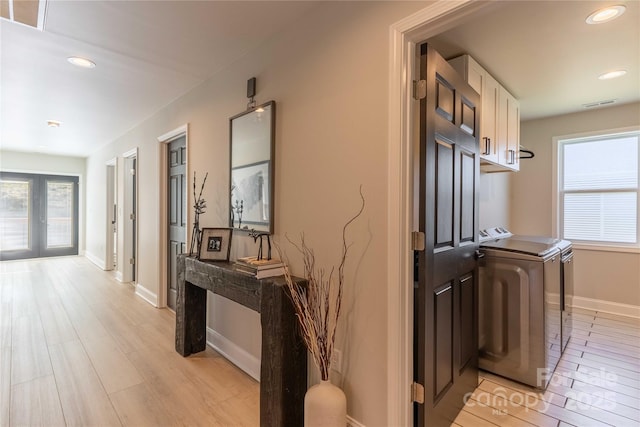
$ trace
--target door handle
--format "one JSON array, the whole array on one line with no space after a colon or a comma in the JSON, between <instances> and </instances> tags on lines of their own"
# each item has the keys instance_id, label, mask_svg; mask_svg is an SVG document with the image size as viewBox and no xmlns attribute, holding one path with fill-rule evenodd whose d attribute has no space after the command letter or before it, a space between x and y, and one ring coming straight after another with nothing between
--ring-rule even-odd
<instances>
[{"instance_id":1,"label":"door handle","mask_svg":"<svg viewBox=\"0 0 640 427\"><path fill-rule=\"evenodd\" d=\"M481 154L486 155L490 155L491 153L491 148L490 150L491 144L491 139L488 137L483 137L483 139L485 142L485 149L483 153Z\"/></svg>"},{"instance_id":2,"label":"door handle","mask_svg":"<svg viewBox=\"0 0 640 427\"><path fill-rule=\"evenodd\" d=\"M485 258L486 254L485 253L480 251L481 250L476 250L474 256L476 260L479 260Z\"/></svg>"}]
</instances>

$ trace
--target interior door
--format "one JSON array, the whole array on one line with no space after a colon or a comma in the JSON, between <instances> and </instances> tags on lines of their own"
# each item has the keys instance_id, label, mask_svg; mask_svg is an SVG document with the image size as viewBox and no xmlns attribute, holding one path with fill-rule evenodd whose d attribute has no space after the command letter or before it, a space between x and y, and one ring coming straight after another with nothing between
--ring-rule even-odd
<instances>
[{"instance_id":1,"label":"interior door","mask_svg":"<svg viewBox=\"0 0 640 427\"><path fill-rule=\"evenodd\" d=\"M2 172L0 176L0 260L9 260L78 254L78 177L14 173Z\"/></svg>"},{"instance_id":2,"label":"interior door","mask_svg":"<svg viewBox=\"0 0 640 427\"><path fill-rule=\"evenodd\" d=\"M169 172L168 199L169 203L168 210L169 225L168 260L168 285L167 306L175 311L177 294L177 256L185 252L186 238L186 138L183 136L169 143L169 160L168 164Z\"/></svg>"},{"instance_id":3,"label":"interior door","mask_svg":"<svg viewBox=\"0 0 640 427\"><path fill-rule=\"evenodd\" d=\"M414 355L414 380L424 386L424 403L415 404L415 424L419 426L449 426L464 405L465 394L473 392L478 383L477 359L478 355L477 334L477 262L475 258L478 247L478 197L477 188L479 177L478 133L479 127L479 97L435 50L426 45L420 46L420 79L426 83L426 96L420 101L419 180L416 196L419 230L424 233L424 249L416 253L415 284Z\"/></svg>"}]
</instances>

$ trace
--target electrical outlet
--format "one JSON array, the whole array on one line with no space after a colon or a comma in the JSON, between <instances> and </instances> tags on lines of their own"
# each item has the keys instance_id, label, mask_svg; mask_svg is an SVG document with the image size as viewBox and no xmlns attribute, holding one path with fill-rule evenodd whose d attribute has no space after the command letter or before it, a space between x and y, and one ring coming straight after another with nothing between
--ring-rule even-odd
<instances>
[{"instance_id":1,"label":"electrical outlet","mask_svg":"<svg viewBox=\"0 0 640 427\"><path fill-rule=\"evenodd\" d=\"M334 348L332 353L331 368L333 370L339 373L343 372L342 371L342 351Z\"/></svg>"}]
</instances>

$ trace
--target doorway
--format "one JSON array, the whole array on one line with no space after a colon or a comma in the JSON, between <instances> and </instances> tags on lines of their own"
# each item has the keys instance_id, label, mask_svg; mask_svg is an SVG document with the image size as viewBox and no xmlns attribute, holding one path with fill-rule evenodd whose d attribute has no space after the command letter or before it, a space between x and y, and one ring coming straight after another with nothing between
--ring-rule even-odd
<instances>
[{"instance_id":1,"label":"doorway","mask_svg":"<svg viewBox=\"0 0 640 427\"><path fill-rule=\"evenodd\" d=\"M123 154L123 182L124 186L122 206L123 206L122 233L123 248L122 275L122 281L136 283L137 279L137 209L138 187L137 177L138 161L138 156L137 149L132 150Z\"/></svg>"},{"instance_id":2,"label":"doorway","mask_svg":"<svg viewBox=\"0 0 640 427\"><path fill-rule=\"evenodd\" d=\"M106 163L106 215L107 221L106 225L105 252L105 256L104 269L108 271L113 270L117 270L117 250L118 246L117 241L118 236L117 205L117 175L116 158Z\"/></svg>"},{"instance_id":3,"label":"doorway","mask_svg":"<svg viewBox=\"0 0 640 427\"><path fill-rule=\"evenodd\" d=\"M167 273L168 277L167 298L167 306L171 309L175 311L176 307L178 274L177 269L177 257L185 252L186 240L186 218L187 214L186 205L186 137L184 135L169 143L169 152L168 173L169 179L168 192L167 196L168 200L167 212L169 221L168 238L168 248Z\"/></svg>"},{"instance_id":4,"label":"doorway","mask_svg":"<svg viewBox=\"0 0 640 427\"><path fill-rule=\"evenodd\" d=\"M0 180L0 260L10 260L78 254L78 246L79 178L72 176L47 175L1 172Z\"/></svg>"},{"instance_id":5,"label":"doorway","mask_svg":"<svg viewBox=\"0 0 640 427\"><path fill-rule=\"evenodd\" d=\"M387 403L388 415L386 421L387 425L412 425L414 420L412 384L414 380L413 369L414 254L412 250L412 232L418 229L413 224L414 171L416 158L413 151L414 140L417 136L417 102L413 98L413 81L418 79L416 72L418 61L415 54L418 44L462 22L477 13L492 6L491 2L476 2L469 0L458 2L437 2L395 23L390 27L389 88L389 125L388 158L389 181L388 185L389 219L388 251L390 255L388 266L388 282L399 284L389 288L387 296L388 327L389 333L387 347L388 372Z\"/></svg>"},{"instance_id":6,"label":"doorway","mask_svg":"<svg viewBox=\"0 0 640 427\"><path fill-rule=\"evenodd\" d=\"M188 174L188 125L185 124L157 138L160 145L159 155L160 180L159 184L160 192L160 226L159 259L164 262L159 262L159 275L161 282L159 297L159 306L175 310L177 295L177 257L186 251L186 246L188 230L188 207L189 194L187 190Z\"/></svg>"}]
</instances>

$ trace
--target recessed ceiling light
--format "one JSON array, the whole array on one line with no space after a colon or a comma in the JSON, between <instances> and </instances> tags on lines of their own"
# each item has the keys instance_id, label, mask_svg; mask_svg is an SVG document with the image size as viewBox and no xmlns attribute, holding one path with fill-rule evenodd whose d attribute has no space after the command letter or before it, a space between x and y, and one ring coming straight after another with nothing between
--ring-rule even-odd
<instances>
[{"instance_id":1,"label":"recessed ceiling light","mask_svg":"<svg viewBox=\"0 0 640 427\"><path fill-rule=\"evenodd\" d=\"M48 120L47 123L48 126L53 128L57 128L61 126L61 122L54 120Z\"/></svg>"},{"instance_id":2,"label":"recessed ceiling light","mask_svg":"<svg viewBox=\"0 0 640 427\"><path fill-rule=\"evenodd\" d=\"M626 74L628 72L625 70L616 70L614 71L608 72L603 74L598 77L601 80L606 80L615 78L620 77Z\"/></svg>"},{"instance_id":3,"label":"recessed ceiling light","mask_svg":"<svg viewBox=\"0 0 640 427\"><path fill-rule=\"evenodd\" d=\"M585 19L588 24L599 24L603 23L608 22L618 17L624 13L627 8L623 5L615 5L617 6L612 6L601 9L594 12Z\"/></svg>"},{"instance_id":4,"label":"recessed ceiling light","mask_svg":"<svg viewBox=\"0 0 640 427\"><path fill-rule=\"evenodd\" d=\"M88 59L80 57L78 57L72 56L74 57L69 57L68 56L67 61L76 66L83 68L93 68L97 65L94 62Z\"/></svg>"}]
</instances>

